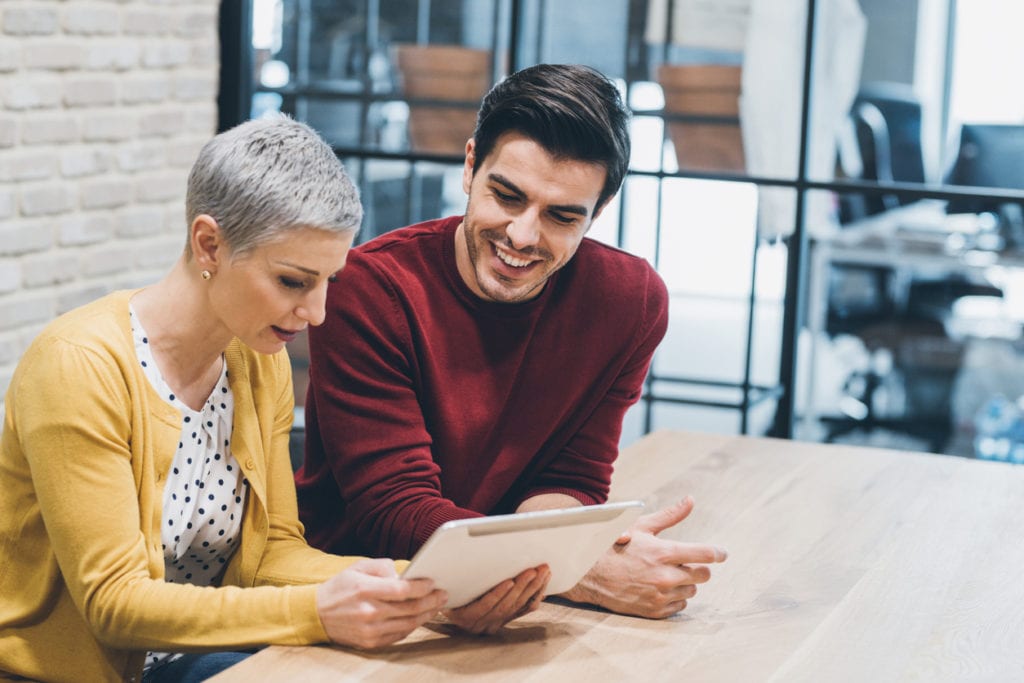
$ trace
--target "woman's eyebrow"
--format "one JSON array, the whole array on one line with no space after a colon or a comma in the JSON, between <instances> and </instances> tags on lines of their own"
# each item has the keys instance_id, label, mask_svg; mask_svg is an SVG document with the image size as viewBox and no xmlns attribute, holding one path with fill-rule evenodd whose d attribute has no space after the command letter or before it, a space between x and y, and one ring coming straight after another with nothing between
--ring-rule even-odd
<instances>
[{"instance_id":1,"label":"woman's eyebrow","mask_svg":"<svg viewBox=\"0 0 1024 683\"><path fill-rule=\"evenodd\" d=\"M314 276L318 276L320 275L319 271L303 266L287 261L276 261L277 264L286 266L306 273Z\"/></svg>"}]
</instances>

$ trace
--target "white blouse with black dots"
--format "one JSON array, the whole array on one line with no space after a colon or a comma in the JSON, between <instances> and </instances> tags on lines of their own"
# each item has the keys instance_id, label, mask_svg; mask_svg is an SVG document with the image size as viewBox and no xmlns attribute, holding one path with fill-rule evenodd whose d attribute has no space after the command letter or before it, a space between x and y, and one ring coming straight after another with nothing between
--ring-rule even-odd
<instances>
[{"instance_id":1,"label":"white blouse with black dots","mask_svg":"<svg viewBox=\"0 0 1024 683\"><path fill-rule=\"evenodd\" d=\"M243 507L248 485L230 448L234 408L226 364L215 387L200 411L193 410L176 397L164 380L153 358L146 333L130 307L131 325L137 357L148 380L165 401L182 413L182 426L178 447L167 475L162 504L162 543L165 565L165 581L212 586L238 544ZM149 652L146 659L147 668L172 656L167 653Z\"/></svg>"}]
</instances>

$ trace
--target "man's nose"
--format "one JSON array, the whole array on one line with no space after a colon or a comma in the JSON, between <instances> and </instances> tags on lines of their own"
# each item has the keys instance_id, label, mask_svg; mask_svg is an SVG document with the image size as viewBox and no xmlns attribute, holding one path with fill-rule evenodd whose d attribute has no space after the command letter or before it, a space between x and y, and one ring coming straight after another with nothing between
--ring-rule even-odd
<instances>
[{"instance_id":1,"label":"man's nose","mask_svg":"<svg viewBox=\"0 0 1024 683\"><path fill-rule=\"evenodd\" d=\"M506 228L506 234L510 241L513 248L518 250L537 245L540 239L541 229L539 218L534 212L523 212L510 221Z\"/></svg>"}]
</instances>

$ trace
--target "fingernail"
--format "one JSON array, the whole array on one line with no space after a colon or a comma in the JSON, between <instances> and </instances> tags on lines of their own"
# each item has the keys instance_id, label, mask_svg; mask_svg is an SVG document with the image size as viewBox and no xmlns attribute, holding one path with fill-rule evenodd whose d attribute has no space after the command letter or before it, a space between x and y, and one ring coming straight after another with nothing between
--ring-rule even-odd
<instances>
[{"instance_id":1,"label":"fingernail","mask_svg":"<svg viewBox=\"0 0 1024 683\"><path fill-rule=\"evenodd\" d=\"M720 562L726 560L728 556L727 551L723 548L717 547L715 548L716 556L716 560Z\"/></svg>"}]
</instances>

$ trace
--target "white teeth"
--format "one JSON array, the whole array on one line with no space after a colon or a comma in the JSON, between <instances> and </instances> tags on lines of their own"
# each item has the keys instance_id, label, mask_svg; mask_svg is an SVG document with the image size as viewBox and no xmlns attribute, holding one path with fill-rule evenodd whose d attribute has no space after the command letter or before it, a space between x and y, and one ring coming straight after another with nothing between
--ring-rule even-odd
<instances>
[{"instance_id":1,"label":"white teeth","mask_svg":"<svg viewBox=\"0 0 1024 683\"><path fill-rule=\"evenodd\" d=\"M518 268L524 267L531 264L531 260L516 259L504 253L501 249L497 249L497 255L507 265Z\"/></svg>"}]
</instances>

